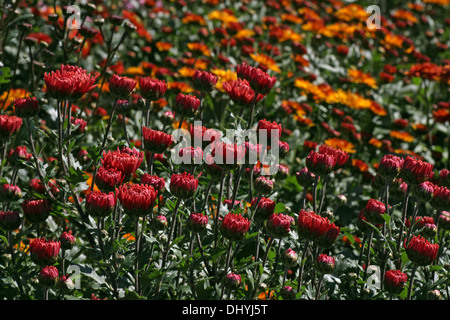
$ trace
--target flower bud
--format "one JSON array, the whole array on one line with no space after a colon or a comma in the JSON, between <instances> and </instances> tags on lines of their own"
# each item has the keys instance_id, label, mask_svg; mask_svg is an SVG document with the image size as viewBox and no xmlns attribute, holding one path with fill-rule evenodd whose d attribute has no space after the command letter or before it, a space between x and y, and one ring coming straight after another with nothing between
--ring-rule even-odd
<instances>
[{"instance_id":1,"label":"flower bud","mask_svg":"<svg viewBox=\"0 0 450 320\"><path fill-rule=\"evenodd\" d=\"M21 219L18 211L0 211L0 226L6 230L11 231L15 230L19 228L21 223Z\"/></svg>"},{"instance_id":2,"label":"flower bud","mask_svg":"<svg viewBox=\"0 0 450 320\"><path fill-rule=\"evenodd\" d=\"M3 184L0 195L0 201L10 202L18 200L22 197L22 193L20 187L16 185L7 184Z\"/></svg>"},{"instance_id":3,"label":"flower bud","mask_svg":"<svg viewBox=\"0 0 450 320\"><path fill-rule=\"evenodd\" d=\"M39 283L46 287L52 287L56 285L58 281L58 279L59 273L57 268L53 266L46 266L40 271L39 276Z\"/></svg>"},{"instance_id":4,"label":"flower bud","mask_svg":"<svg viewBox=\"0 0 450 320\"><path fill-rule=\"evenodd\" d=\"M76 241L76 239L73 235L71 231L67 232L63 232L59 238L59 240L61 244L61 248L67 250L72 248Z\"/></svg>"},{"instance_id":5,"label":"flower bud","mask_svg":"<svg viewBox=\"0 0 450 320\"><path fill-rule=\"evenodd\" d=\"M162 215L158 215L150 220L150 226L152 230L157 231L161 231L166 229L168 225L168 222L166 217Z\"/></svg>"},{"instance_id":6,"label":"flower bud","mask_svg":"<svg viewBox=\"0 0 450 320\"><path fill-rule=\"evenodd\" d=\"M290 227L292 222L293 222L293 218L287 215L285 215L281 213L273 213L269 218L266 223L266 227L268 232L272 237L277 238L281 238L288 235L290 231Z\"/></svg>"},{"instance_id":7,"label":"flower bud","mask_svg":"<svg viewBox=\"0 0 450 320\"><path fill-rule=\"evenodd\" d=\"M417 236L413 236L406 246L406 238L405 241L405 247L408 258L414 263L419 266L423 266L430 265L437 257L439 246L438 244L433 244L429 242L424 238L419 235Z\"/></svg>"},{"instance_id":8,"label":"flower bud","mask_svg":"<svg viewBox=\"0 0 450 320\"><path fill-rule=\"evenodd\" d=\"M281 296L283 300L293 300L295 297L296 296L296 292L293 287L289 286L283 286L280 291L280 296Z\"/></svg>"},{"instance_id":9,"label":"flower bud","mask_svg":"<svg viewBox=\"0 0 450 320\"><path fill-rule=\"evenodd\" d=\"M330 274L334 271L335 265L335 258L327 255L325 254L320 254L317 258L316 263L315 263L317 271L323 274Z\"/></svg>"},{"instance_id":10,"label":"flower bud","mask_svg":"<svg viewBox=\"0 0 450 320\"><path fill-rule=\"evenodd\" d=\"M92 192L87 194L85 199L86 203L85 206L88 214L94 217L106 217L112 214L117 202L117 198L114 192L104 193L100 191L95 190Z\"/></svg>"},{"instance_id":11,"label":"flower bud","mask_svg":"<svg viewBox=\"0 0 450 320\"><path fill-rule=\"evenodd\" d=\"M34 224L38 224L44 222L49 216L52 209L51 205L49 200L45 199L27 199L22 202L22 209L27 220Z\"/></svg>"},{"instance_id":12,"label":"flower bud","mask_svg":"<svg viewBox=\"0 0 450 320\"><path fill-rule=\"evenodd\" d=\"M72 291L75 287L75 286L72 280L69 275L64 275L60 277L57 284L58 288L59 289L63 292L68 292Z\"/></svg>"},{"instance_id":13,"label":"flower bud","mask_svg":"<svg viewBox=\"0 0 450 320\"><path fill-rule=\"evenodd\" d=\"M30 241L29 247L31 258L36 264L41 265L52 265L56 263L61 246L61 243L58 241L47 240L44 238L36 238Z\"/></svg>"},{"instance_id":14,"label":"flower bud","mask_svg":"<svg viewBox=\"0 0 450 320\"><path fill-rule=\"evenodd\" d=\"M435 185L429 181L425 181L417 185L413 185L411 190L414 195L416 196L419 201L424 202L428 202L432 200L434 195Z\"/></svg>"},{"instance_id":15,"label":"flower bud","mask_svg":"<svg viewBox=\"0 0 450 320\"><path fill-rule=\"evenodd\" d=\"M298 254L292 249L290 248L286 250L281 257L282 263L283 263L285 267L290 268L296 267L298 264Z\"/></svg>"},{"instance_id":16,"label":"flower bud","mask_svg":"<svg viewBox=\"0 0 450 320\"><path fill-rule=\"evenodd\" d=\"M137 84L136 81L130 78L118 76L117 74L114 74L111 78L109 82L109 91L115 98L120 99L126 99L131 93Z\"/></svg>"},{"instance_id":17,"label":"flower bud","mask_svg":"<svg viewBox=\"0 0 450 320\"><path fill-rule=\"evenodd\" d=\"M406 285L407 281L407 274L406 274L399 270L389 270L385 272L384 281L385 290L392 294L399 294L402 292Z\"/></svg>"},{"instance_id":18,"label":"flower bud","mask_svg":"<svg viewBox=\"0 0 450 320\"><path fill-rule=\"evenodd\" d=\"M208 216L205 215L201 213L191 213L187 221L187 225L190 230L194 233L199 233L205 231L208 223Z\"/></svg>"},{"instance_id":19,"label":"flower bud","mask_svg":"<svg viewBox=\"0 0 450 320\"><path fill-rule=\"evenodd\" d=\"M23 118L27 118L36 116L39 112L40 109L38 100L34 97L33 98L27 97L24 98L14 99L14 109L17 116Z\"/></svg>"},{"instance_id":20,"label":"flower bud","mask_svg":"<svg viewBox=\"0 0 450 320\"><path fill-rule=\"evenodd\" d=\"M197 189L198 185L198 180L191 174L185 172L181 174L172 174L169 187L172 194L177 197L183 199L187 199L192 197L195 193Z\"/></svg>"},{"instance_id":21,"label":"flower bud","mask_svg":"<svg viewBox=\"0 0 450 320\"><path fill-rule=\"evenodd\" d=\"M199 91L205 93L211 92L214 88L219 78L215 75L206 71L196 70L193 76L193 85L194 89Z\"/></svg>"},{"instance_id":22,"label":"flower bud","mask_svg":"<svg viewBox=\"0 0 450 320\"><path fill-rule=\"evenodd\" d=\"M392 180L398 176L400 172L401 168L403 164L404 159L399 157L391 154L386 154L381 160L378 167L378 172L382 178L389 180Z\"/></svg>"},{"instance_id":23,"label":"flower bud","mask_svg":"<svg viewBox=\"0 0 450 320\"><path fill-rule=\"evenodd\" d=\"M225 238L229 239L231 241L239 241L244 239L249 229L250 225L250 221L242 216L241 214L237 214L230 212L224 217L220 226L220 229Z\"/></svg>"},{"instance_id":24,"label":"flower bud","mask_svg":"<svg viewBox=\"0 0 450 320\"><path fill-rule=\"evenodd\" d=\"M240 285L242 280L240 275L230 272L232 273L227 274L225 278L224 279L224 284L225 288L230 289L235 289L239 288Z\"/></svg>"},{"instance_id":25,"label":"flower bud","mask_svg":"<svg viewBox=\"0 0 450 320\"><path fill-rule=\"evenodd\" d=\"M297 183L301 186L305 188L312 186L315 180L316 175L313 173L309 171L307 167L304 167L303 169L296 173L296 175Z\"/></svg>"},{"instance_id":26,"label":"flower bud","mask_svg":"<svg viewBox=\"0 0 450 320\"><path fill-rule=\"evenodd\" d=\"M254 186L256 193L263 195L267 195L271 193L273 191L274 185L273 181L263 176L260 176L256 178L254 182Z\"/></svg>"}]
</instances>

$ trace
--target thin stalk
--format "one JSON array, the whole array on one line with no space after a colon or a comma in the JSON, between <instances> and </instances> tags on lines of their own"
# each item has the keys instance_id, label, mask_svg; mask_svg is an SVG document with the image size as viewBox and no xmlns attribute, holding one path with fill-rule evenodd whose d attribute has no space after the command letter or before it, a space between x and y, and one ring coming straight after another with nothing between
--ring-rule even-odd
<instances>
[{"instance_id":1,"label":"thin stalk","mask_svg":"<svg viewBox=\"0 0 450 320\"><path fill-rule=\"evenodd\" d=\"M229 244L227 252L226 263L225 268L223 272L223 279L227 274L228 269L230 262L230 257L232 249L233 242L231 241L229 241ZM223 300L224 291L225 287L225 285L222 285L221 293L220 298L221 296L220 300Z\"/></svg>"},{"instance_id":2,"label":"thin stalk","mask_svg":"<svg viewBox=\"0 0 450 320\"><path fill-rule=\"evenodd\" d=\"M402 214L402 219L400 222L400 229L398 237L397 246L397 252L400 252L400 250L402 242L403 231L405 218L406 218L407 211L409 198L410 196L410 186L408 186L404 198Z\"/></svg>"},{"instance_id":3,"label":"thin stalk","mask_svg":"<svg viewBox=\"0 0 450 320\"><path fill-rule=\"evenodd\" d=\"M414 279L417 268L417 267L418 266L414 265L412 270L410 280L407 296L407 300L411 300L411 299L413 284Z\"/></svg>"},{"instance_id":4,"label":"thin stalk","mask_svg":"<svg viewBox=\"0 0 450 320\"><path fill-rule=\"evenodd\" d=\"M218 242L218 234L219 230L218 230L220 210L221 205L222 201L223 190L224 186L225 178L226 171L224 169L221 174L221 179L220 183L219 192L217 203L217 207L216 214L214 218L214 248L217 248Z\"/></svg>"},{"instance_id":5,"label":"thin stalk","mask_svg":"<svg viewBox=\"0 0 450 320\"><path fill-rule=\"evenodd\" d=\"M135 263L135 290L137 294L141 294L140 293L139 270L140 264L139 262L141 253L140 248L141 235L139 226L140 228L139 218L135 218L135 256L136 254Z\"/></svg>"},{"instance_id":6,"label":"thin stalk","mask_svg":"<svg viewBox=\"0 0 450 320\"><path fill-rule=\"evenodd\" d=\"M319 300L320 296L320 293L321 289L324 276L324 274L321 274L317 287L316 295L315 300Z\"/></svg>"},{"instance_id":7,"label":"thin stalk","mask_svg":"<svg viewBox=\"0 0 450 320\"><path fill-rule=\"evenodd\" d=\"M368 242L368 247L365 266L364 272L363 279L365 282L367 277L367 272L369 267L371 255L371 249L373 237L374 232L373 228L370 233L369 239Z\"/></svg>"},{"instance_id":8,"label":"thin stalk","mask_svg":"<svg viewBox=\"0 0 450 320\"><path fill-rule=\"evenodd\" d=\"M316 208L317 206L317 188L319 176L316 175L314 179L313 186L313 212L317 214Z\"/></svg>"},{"instance_id":9,"label":"thin stalk","mask_svg":"<svg viewBox=\"0 0 450 320\"><path fill-rule=\"evenodd\" d=\"M263 271L258 273L258 277L256 282L255 283L254 291L253 292L253 296L255 296L257 292L262 276L262 275L264 272L264 267L266 263L269 251L274 241L274 238L270 238L270 239L267 245L265 255L263 261L261 265L263 267Z\"/></svg>"},{"instance_id":10,"label":"thin stalk","mask_svg":"<svg viewBox=\"0 0 450 320\"><path fill-rule=\"evenodd\" d=\"M321 194L320 198L319 207L318 207L319 209L317 213L320 214L322 212L322 208L324 200L326 187L327 187L327 183L329 179L329 175L328 175L324 177L324 179L321 190Z\"/></svg>"},{"instance_id":11,"label":"thin stalk","mask_svg":"<svg viewBox=\"0 0 450 320\"><path fill-rule=\"evenodd\" d=\"M301 289L303 278L303 274L305 263L306 254L309 249L309 241L306 241L304 245L300 263L301 261L299 272L297 288L297 293L299 293Z\"/></svg>"}]
</instances>

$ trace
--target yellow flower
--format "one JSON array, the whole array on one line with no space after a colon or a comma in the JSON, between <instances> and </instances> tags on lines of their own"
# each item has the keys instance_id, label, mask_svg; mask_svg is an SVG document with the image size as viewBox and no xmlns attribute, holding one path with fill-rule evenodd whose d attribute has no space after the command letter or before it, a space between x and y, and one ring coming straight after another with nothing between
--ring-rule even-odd
<instances>
[{"instance_id":1,"label":"yellow flower","mask_svg":"<svg viewBox=\"0 0 450 320\"><path fill-rule=\"evenodd\" d=\"M234 36L235 39L239 40L239 39L252 37L256 34L255 33L253 30L249 29L240 29Z\"/></svg>"},{"instance_id":2,"label":"yellow flower","mask_svg":"<svg viewBox=\"0 0 450 320\"><path fill-rule=\"evenodd\" d=\"M192 78L195 73L196 69L191 68L187 67L183 67L179 69L178 72L177 72L180 77L183 77Z\"/></svg>"},{"instance_id":3,"label":"yellow flower","mask_svg":"<svg viewBox=\"0 0 450 320\"><path fill-rule=\"evenodd\" d=\"M364 73L360 70L354 69L348 69L348 75L349 81L353 82L354 83L361 83L366 85L374 89L378 88L375 78L373 78L370 74L366 73Z\"/></svg>"},{"instance_id":4,"label":"yellow flower","mask_svg":"<svg viewBox=\"0 0 450 320\"><path fill-rule=\"evenodd\" d=\"M208 19L213 20L218 20L226 24L239 22L239 21L235 16L231 14L227 11L218 10L214 10L208 14Z\"/></svg>"},{"instance_id":5,"label":"yellow flower","mask_svg":"<svg viewBox=\"0 0 450 320\"><path fill-rule=\"evenodd\" d=\"M218 69L214 69L210 71L217 76L218 76L218 80L216 84L216 89L223 92L224 90L222 84L223 82L227 82L237 80L237 73L231 70Z\"/></svg>"},{"instance_id":6,"label":"yellow flower","mask_svg":"<svg viewBox=\"0 0 450 320\"><path fill-rule=\"evenodd\" d=\"M192 42L187 44L189 50L199 52L205 56L209 56L208 57L211 55L210 50L207 45L197 42Z\"/></svg>"},{"instance_id":7,"label":"yellow flower","mask_svg":"<svg viewBox=\"0 0 450 320\"><path fill-rule=\"evenodd\" d=\"M269 69L280 74L281 70L276 63L274 59L267 55L263 54L250 54L251 58L256 62L265 66Z\"/></svg>"},{"instance_id":8,"label":"yellow flower","mask_svg":"<svg viewBox=\"0 0 450 320\"><path fill-rule=\"evenodd\" d=\"M354 144L343 139L335 138L331 138L324 141L325 144L334 148L339 149L348 153L354 153L356 152Z\"/></svg>"}]
</instances>

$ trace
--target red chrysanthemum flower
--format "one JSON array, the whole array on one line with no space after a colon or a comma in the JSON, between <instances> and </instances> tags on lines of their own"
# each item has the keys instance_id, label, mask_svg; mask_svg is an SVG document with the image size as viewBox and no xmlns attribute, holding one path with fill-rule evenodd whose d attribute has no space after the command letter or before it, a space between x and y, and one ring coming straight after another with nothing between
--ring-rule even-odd
<instances>
[{"instance_id":1,"label":"red chrysanthemum flower","mask_svg":"<svg viewBox=\"0 0 450 320\"><path fill-rule=\"evenodd\" d=\"M332 155L324 153L324 154L314 151L310 151L310 153L306 159L306 166L308 170L316 175L321 176L325 176L329 174L334 170L336 163L336 156Z\"/></svg>"},{"instance_id":2,"label":"red chrysanthemum flower","mask_svg":"<svg viewBox=\"0 0 450 320\"><path fill-rule=\"evenodd\" d=\"M80 99L83 95L96 88L95 82L97 77L89 74L82 67L67 65L61 65L60 69L52 72L43 74L47 91L53 98L61 100L67 99L72 100Z\"/></svg>"},{"instance_id":3,"label":"red chrysanthemum flower","mask_svg":"<svg viewBox=\"0 0 450 320\"><path fill-rule=\"evenodd\" d=\"M257 127L258 134L260 139L265 133L268 142L271 140L272 136L276 138L277 138L281 137L282 131L282 125L274 121L270 122L265 119L261 119L263 120L259 120Z\"/></svg>"},{"instance_id":4,"label":"red chrysanthemum flower","mask_svg":"<svg viewBox=\"0 0 450 320\"><path fill-rule=\"evenodd\" d=\"M156 191L161 191L165 189L165 179L156 175L151 175L147 173L144 174L142 176L140 181L142 185L143 184L152 186L155 190Z\"/></svg>"},{"instance_id":5,"label":"red chrysanthemum flower","mask_svg":"<svg viewBox=\"0 0 450 320\"><path fill-rule=\"evenodd\" d=\"M34 224L38 224L44 222L48 218L50 213L52 209L49 199L27 199L22 202L22 209L27 220Z\"/></svg>"},{"instance_id":6,"label":"red chrysanthemum flower","mask_svg":"<svg viewBox=\"0 0 450 320\"><path fill-rule=\"evenodd\" d=\"M240 106L245 107L250 107L254 102L256 103L263 99L265 95L258 94L255 102L255 92L250 86L249 82L246 80L237 78L237 80L233 80L228 82L226 81L222 82L222 86L227 94L228 94L234 103Z\"/></svg>"},{"instance_id":7,"label":"red chrysanthemum flower","mask_svg":"<svg viewBox=\"0 0 450 320\"><path fill-rule=\"evenodd\" d=\"M39 276L39 283L46 287L52 287L56 285L58 281L59 275L58 269L56 267L52 266L46 266L40 271Z\"/></svg>"},{"instance_id":8,"label":"red chrysanthemum flower","mask_svg":"<svg viewBox=\"0 0 450 320\"><path fill-rule=\"evenodd\" d=\"M190 117L194 115L198 110L200 106L201 101L196 96L180 93L179 92L175 100L174 107L175 112L186 117Z\"/></svg>"},{"instance_id":9,"label":"red chrysanthemum flower","mask_svg":"<svg viewBox=\"0 0 450 320\"><path fill-rule=\"evenodd\" d=\"M378 168L378 173L385 179L392 179L396 178L399 174L402 167L404 161L403 158L390 154L386 154L388 155L383 156L379 163Z\"/></svg>"},{"instance_id":10,"label":"red chrysanthemum flower","mask_svg":"<svg viewBox=\"0 0 450 320\"><path fill-rule=\"evenodd\" d=\"M435 186L433 197L430 202L433 207L439 211L448 210L449 210L450 206L450 189L444 186Z\"/></svg>"},{"instance_id":11,"label":"red chrysanthemum flower","mask_svg":"<svg viewBox=\"0 0 450 320\"><path fill-rule=\"evenodd\" d=\"M431 243L420 235L412 237L408 244L406 246L406 238L405 241L405 247L408 258L414 263L419 266L423 266L430 265L437 257L439 246L438 244L433 244Z\"/></svg>"},{"instance_id":12,"label":"red chrysanthemum flower","mask_svg":"<svg viewBox=\"0 0 450 320\"><path fill-rule=\"evenodd\" d=\"M203 93L207 93L213 90L218 80L218 76L215 75L209 72L200 70L196 70L194 74L192 79L193 81L193 88Z\"/></svg>"},{"instance_id":13,"label":"red chrysanthemum flower","mask_svg":"<svg viewBox=\"0 0 450 320\"><path fill-rule=\"evenodd\" d=\"M122 172L125 177L129 177L133 175L142 163L144 155L143 153L134 148L123 147L122 149L117 148L117 150L113 151L103 152L103 157L101 160L102 166L109 168L113 168L117 170Z\"/></svg>"},{"instance_id":14,"label":"red chrysanthemum flower","mask_svg":"<svg viewBox=\"0 0 450 320\"><path fill-rule=\"evenodd\" d=\"M142 128L143 132L144 146L146 150L152 153L161 154L165 152L172 144L174 140L173 136L162 131L152 129L145 127Z\"/></svg>"},{"instance_id":15,"label":"red chrysanthemum flower","mask_svg":"<svg viewBox=\"0 0 450 320\"><path fill-rule=\"evenodd\" d=\"M236 214L231 212L226 214L220 226L220 229L224 237L232 241L238 241L244 239L249 229L250 225L250 221L242 216L241 214Z\"/></svg>"},{"instance_id":16,"label":"red chrysanthemum flower","mask_svg":"<svg viewBox=\"0 0 450 320\"><path fill-rule=\"evenodd\" d=\"M154 204L156 199L157 193L152 186L141 184L126 184L119 187L118 191L118 197L122 205L125 212L129 215L135 217L144 216L152 212Z\"/></svg>"},{"instance_id":17,"label":"red chrysanthemum flower","mask_svg":"<svg viewBox=\"0 0 450 320\"><path fill-rule=\"evenodd\" d=\"M95 182L99 189L105 192L109 192L114 190L123 183L125 177L122 171L112 167L108 167L100 166L97 172Z\"/></svg>"},{"instance_id":18,"label":"red chrysanthemum flower","mask_svg":"<svg viewBox=\"0 0 450 320\"><path fill-rule=\"evenodd\" d=\"M419 184L432 178L434 174L433 169L433 165L427 162L415 158L409 155L404 161L402 167L400 171L400 177L409 185Z\"/></svg>"},{"instance_id":19,"label":"red chrysanthemum flower","mask_svg":"<svg viewBox=\"0 0 450 320\"><path fill-rule=\"evenodd\" d=\"M191 174L184 172L185 173L177 174L175 173L171 176L169 188L171 193L178 198L185 199L192 197L195 193L197 189L198 185L198 180Z\"/></svg>"},{"instance_id":20,"label":"red chrysanthemum flower","mask_svg":"<svg viewBox=\"0 0 450 320\"><path fill-rule=\"evenodd\" d=\"M29 97L24 98L15 99L14 102L14 109L17 116L20 117L24 118L33 117L38 114L40 109L39 106L39 102L34 96L33 98Z\"/></svg>"},{"instance_id":21,"label":"red chrysanthemum flower","mask_svg":"<svg viewBox=\"0 0 450 320\"><path fill-rule=\"evenodd\" d=\"M266 223L266 227L269 234L275 238L281 238L288 235L290 231L291 224L293 223L293 218L290 216L280 213L273 213L269 218Z\"/></svg>"},{"instance_id":22,"label":"red chrysanthemum flower","mask_svg":"<svg viewBox=\"0 0 450 320\"><path fill-rule=\"evenodd\" d=\"M407 274L404 273L400 270L389 270L385 272L384 280L384 284L385 290L392 294L400 294L403 290L404 289L407 282Z\"/></svg>"},{"instance_id":23,"label":"red chrysanthemum flower","mask_svg":"<svg viewBox=\"0 0 450 320\"><path fill-rule=\"evenodd\" d=\"M380 224L381 224L385 221L383 217L381 216L386 212L386 208L384 203L375 199L370 199L367 203L364 209L364 215L368 221L375 225Z\"/></svg>"},{"instance_id":24,"label":"red chrysanthemum flower","mask_svg":"<svg viewBox=\"0 0 450 320\"><path fill-rule=\"evenodd\" d=\"M162 98L167 90L167 83L163 80L156 79L148 77L141 77L139 83L139 87L142 97L151 101L156 101Z\"/></svg>"},{"instance_id":25,"label":"red chrysanthemum flower","mask_svg":"<svg viewBox=\"0 0 450 320\"><path fill-rule=\"evenodd\" d=\"M120 99L126 99L131 93L135 87L137 83L136 81L130 78L126 77L122 77L116 74L114 74L111 78L109 82L109 91L115 98Z\"/></svg>"},{"instance_id":26,"label":"red chrysanthemum flower","mask_svg":"<svg viewBox=\"0 0 450 320\"><path fill-rule=\"evenodd\" d=\"M315 262L315 265L318 272L324 274L330 274L334 271L335 267L335 258L322 253L317 258Z\"/></svg>"},{"instance_id":27,"label":"red chrysanthemum flower","mask_svg":"<svg viewBox=\"0 0 450 320\"><path fill-rule=\"evenodd\" d=\"M17 132L18 132L22 125L22 118L14 116L4 115L0 115L0 138L4 138L9 136Z\"/></svg>"},{"instance_id":28,"label":"red chrysanthemum flower","mask_svg":"<svg viewBox=\"0 0 450 320\"><path fill-rule=\"evenodd\" d=\"M238 77L244 79L248 81L251 87L255 92L260 94L265 95L269 93L276 82L276 77L272 77L262 70L258 68L249 65L245 62L243 62L235 68L238 76Z\"/></svg>"},{"instance_id":29,"label":"red chrysanthemum flower","mask_svg":"<svg viewBox=\"0 0 450 320\"><path fill-rule=\"evenodd\" d=\"M117 201L117 195L113 192L106 193L99 191L95 190L87 194L85 199L86 203L86 210L88 214L94 217L106 217L112 213L116 205Z\"/></svg>"},{"instance_id":30,"label":"red chrysanthemum flower","mask_svg":"<svg viewBox=\"0 0 450 320\"><path fill-rule=\"evenodd\" d=\"M328 218L320 216L311 211L309 211L302 209L299 213L298 217L297 226L297 230L300 237L307 241L318 241L322 239L330 229L334 232L336 226L330 222Z\"/></svg>"},{"instance_id":31,"label":"red chrysanthemum flower","mask_svg":"<svg viewBox=\"0 0 450 320\"><path fill-rule=\"evenodd\" d=\"M15 230L20 227L21 221L20 215L18 211L0 211L0 226L6 230L11 231Z\"/></svg>"},{"instance_id":32,"label":"red chrysanthemum flower","mask_svg":"<svg viewBox=\"0 0 450 320\"><path fill-rule=\"evenodd\" d=\"M190 230L195 233L199 233L205 231L208 223L208 216L201 213L191 213L187 221L187 225Z\"/></svg>"},{"instance_id":33,"label":"red chrysanthemum flower","mask_svg":"<svg viewBox=\"0 0 450 320\"><path fill-rule=\"evenodd\" d=\"M57 260L61 245L60 241L54 241L43 238L36 238L30 241L29 247L31 258L36 264L41 265L53 265Z\"/></svg>"},{"instance_id":34,"label":"red chrysanthemum flower","mask_svg":"<svg viewBox=\"0 0 450 320\"><path fill-rule=\"evenodd\" d=\"M350 156L347 152L343 151L344 150L337 149L327 145L320 145L318 151L318 153L323 154L327 154L332 156L336 159L336 163L335 164L334 169L338 169L344 166L347 162Z\"/></svg>"}]
</instances>

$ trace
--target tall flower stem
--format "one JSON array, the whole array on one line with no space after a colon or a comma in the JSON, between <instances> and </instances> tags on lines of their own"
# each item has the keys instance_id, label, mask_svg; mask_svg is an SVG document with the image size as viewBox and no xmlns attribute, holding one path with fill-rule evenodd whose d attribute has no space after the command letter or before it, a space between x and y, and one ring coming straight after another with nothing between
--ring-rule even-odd
<instances>
[{"instance_id":1,"label":"tall flower stem","mask_svg":"<svg viewBox=\"0 0 450 320\"><path fill-rule=\"evenodd\" d=\"M322 275L320 276L316 291L316 295L315 299L318 300L319 300L321 291L322 284L324 276L324 274L320 274Z\"/></svg>"},{"instance_id":2,"label":"tall flower stem","mask_svg":"<svg viewBox=\"0 0 450 320\"><path fill-rule=\"evenodd\" d=\"M415 266L414 264L411 274L410 281L408 289L407 298L407 300L411 300L411 299L413 284L414 279L417 268L416 264Z\"/></svg>"},{"instance_id":3,"label":"tall flower stem","mask_svg":"<svg viewBox=\"0 0 450 320\"><path fill-rule=\"evenodd\" d=\"M163 280L164 276L164 271L167 261L168 256L169 254L175 227L177 221L178 211L181 203L181 199L177 197L177 201L174 208L172 215L170 232L167 241L165 249L163 253L161 265L160 269L162 273L158 282L156 290L156 299L158 299L159 298L160 290Z\"/></svg>"},{"instance_id":4,"label":"tall flower stem","mask_svg":"<svg viewBox=\"0 0 450 320\"><path fill-rule=\"evenodd\" d=\"M371 249L373 237L374 232L373 228L370 232L370 235L368 241L368 246L366 260L365 267L364 271L363 280L366 281L368 268L370 263L371 253Z\"/></svg>"},{"instance_id":5,"label":"tall flower stem","mask_svg":"<svg viewBox=\"0 0 450 320\"><path fill-rule=\"evenodd\" d=\"M216 248L218 244L219 221L220 209L222 201L223 190L225 181L225 175L228 173L224 170L222 170L220 184L218 198L216 213L215 217L214 218L214 248Z\"/></svg>"},{"instance_id":6,"label":"tall flower stem","mask_svg":"<svg viewBox=\"0 0 450 320\"><path fill-rule=\"evenodd\" d=\"M139 217L135 218L135 267L135 290L137 294L140 294L140 284L139 277L140 257L141 253L140 246L141 238L139 218L137 218Z\"/></svg>"},{"instance_id":7,"label":"tall flower stem","mask_svg":"<svg viewBox=\"0 0 450 320\"><path fill-rule=\"evenodd\" d=\"M95 183L97 171L98 171L98 166L97 164L102 155L103 152L106 144L107 138L111 129L115 114L116 105L118 100L119 99L115 98L114 101L111 112L107 127L104 135L102 143L100 148L99 153L95 162L95 166L94 173L92 177L92 180L91 191L93 191Z\"/></svg>"},{"instance_id":8,"label":"tall flower stem","mask_svg":"<svg viewBox=\"0 0 450 320\"><path fill-rule=\"evenodd\" d=\"M222 278L226 276L228 271L228 269L230 262L230 257L232 249L233 242L231 241L229 241L229 244L227 252L226 263L225 268L223 272L223 276ZM223 300L224 291L225 287L225 285L222 285L221 293L220 297L222 297L219 299Z\"/></svg>"},{"instance_id":9,"label":"tall flower stem","mask_svg":"<svg viewBox=\"0 0 450 320\"><path fill-rule=\"evenodd\" d=\"M257 279L254 286L253 295L254 296L256 295L262 276L262 275L264 272L264 267L267 261L268 255L272 245L275 240L274 238L270 238L266 247L266 249L263 261L261 265L263 269L262 272L258 272Z\"/></svg>"},{"instance_id":10,"label":"tall flower stem","mask_svg":"<svg viewBox=\"0 0 450 320\"><path fill-rule=\"evenodd\" d=\"M417 201L415 205L415 206L411 219L410 227L409 229L406 237L407 241L409 241L414 227L416 223L415 220L419 209L422 203L421 201Z\"/></svg>"},{"instance_id":11,"label":"tall flower stem","mask_svg":"<svg viewBox=\"0 0 450 320\"><path fill-rule=\"evenodd\" d=\"M320 214L321 213L324 200L325 194L326 189L329 178L329 175L328 175L324 177L323 184L322 184L320 200L318 208L319 209L317 213L318 214Z\"/></svg>"},{"instance_id":12,"label":"tall flower stem","mask_svg":"<svg viewBox=\"0 0 450 320\"><path fill-rule=\"evenodd\" d=\"M319 176L316 175L314 179L313 186L313 210L315 214L319 213L316 211L317 207L317 189Z\"/></svg>"},{"instance_id":13,"label":"tall flower stem","mask_svg":"<svg viewBox=\"0 0 450 320\"><path fill-rule=\"evenodd\" d=\"M309 249L309 241L304 242L304 246L301 258L300 265L299 273L298 277L297 292L298 293L300 292L302 285L303 278L303 274L305 263L306 256L307 252Z\"/></svg>"},{"instance_id":14,"label":"tall flower stem","mask_svg":"<svg viewBox=\"0 0 450 320\"><path fill-rule=\"evenodd\" d=\"M410 186L408 185L404 198L403 205L402 215L402 219L400 222L400 228L398 236L397 247L397 253L399 253L401 247L403 235L404 224L407 212L408 207L408 203L410 195Z\"/></svg>"},{"instance_id":15,"label":"tall flower stem","mask_svg":"<svg viewBox=\"0 0 450 320\"><path fill-rule=\"evenodd\" d=\"M250 112L249 117L247 125L247 130L251 128L253 121L253 116L254 110L256 106L257 96L258 98L258 94L256 91L254 97L250 110Z\"/></svg>"}]
</instances>

